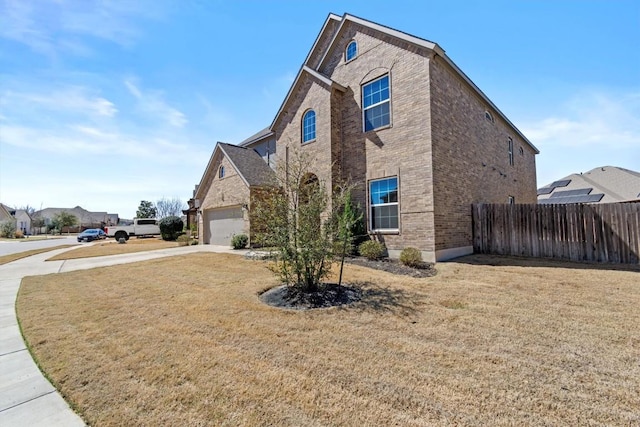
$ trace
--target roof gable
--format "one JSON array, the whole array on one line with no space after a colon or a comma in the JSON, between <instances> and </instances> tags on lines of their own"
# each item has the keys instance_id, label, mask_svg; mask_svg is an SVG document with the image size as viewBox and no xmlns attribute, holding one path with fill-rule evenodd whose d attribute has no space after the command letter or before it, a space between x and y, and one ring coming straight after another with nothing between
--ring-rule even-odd
<instances>
[{"instance_id":1,"label":"roof gable","mask_svg":"<svg viewBox=\"0 0 640 427\"><path fill-rule=\"evenodd\" d=\"M219 142L218 142L211 156L199 185L194 196L197 199L201 197L202 193L208 191L208 185L205 185L207 179L215 172L214 167L216 155L220 155L227 158L242 180L248 187L257 186L257 187L274 185L276 181L275 173L256 151L250 148Z\"/></svg>"},{"instance_id":2,"label":"roof gable","mask_svg":"<svg viewBox=\"0 0 640 427\"><path fill-rule=\"evenodd\" d=\"M339 28L333 33L331 41L325 50L322 58L315 69L320 70L330 58L330 54L339 40L342 33L347 30L350 23L355 23L408 43L431 50L437 55L444 59L445 63L484 101L526 142L534 151L537 155L540 151L529 140L473 82L446 54L444 49L436 43L409 34L392 28L345 13L341 19Z\"/></svg>"},{"instance_id":3,"label":"roof gable","mask_svg":"<svg viewBox=\"0 0 640 427\"><path fill-rule=\"evenodd\" d=\"M339 40L341 35L346 29L351 22L364 26L379 32L413 44L422 47L432 50L436 48L437 44L427 40L393 29L389 27L366 20L349 14L345 14L340 22L340 26L334 34L331 42L325 51L321 60L316 68L321 70L330 55L330 54L334 48L337 40Z\"/></svg>"},{"instance_id":4,"label":"roof gable","mask_svg":"<svg viewBox=\"0 0 640 427\"><path fill-rule=\"evenodd\" d=\"M224 143L219 143L219 147L248 186L266 186L275 184L275 173L256 151L252 149Z\"/></svg>"},{"instance_id":5,"label":"roof gable","mask_svg":"<svg viewBox=\"0 0 640 427\"><path fill-rule=\"evenodd\" d=\"M335 89L346 93L347 88L305 65L304 65L299 72L295 79L275 117L270 127L271 130L275 129L276 124L282 115L288 103L297 89L303 81L303 77L307 76L320 83L325 87L329 89Z\"/></svg>"},{"instance_id":6,"label":"roof gable","mask_svg":"<svg viewBox=\"0 0 640 427\"><path fill-rule=\"evenodd\" d=\"M327 47L332 42L333 36L339 27L342 18L340 16L330 13L327 18L314 43L303 63L303 64L311 67L317 69L320 62L323 57Z\"/></svg>"},{"instance_id":7,"label":"roof gable","mask_svg":"<svg viewBox=\"0 0 640 427\"><path fill-rule=\"evenodd\" d=\"M13 218L7 207L4 206L6 205L0 204L0 220L11 219Z\"/></svg>"}]
</instances>

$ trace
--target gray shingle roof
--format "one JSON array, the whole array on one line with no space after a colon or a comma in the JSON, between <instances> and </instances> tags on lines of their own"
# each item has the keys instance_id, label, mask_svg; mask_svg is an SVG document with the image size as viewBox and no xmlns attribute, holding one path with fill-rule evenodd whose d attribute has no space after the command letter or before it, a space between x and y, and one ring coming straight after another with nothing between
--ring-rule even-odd
<instances>
[{"instance_id":1,"label":"gray shingle roof","mask_svg":"<svg viewBox=\"0 0 640 427\"><path fill-rule=\"evenodd\" d=\"M640 173L626 169L612 166L602 166L580 174L573 174L542 188L538 189L538 203L546 204L551 203L571 203L580 202L585 203L594 202L607 203L624 202L640 200ZM598 200L590 200L588 196L600 196ZM582 189L585 194L576 194ZM577 196L578 200L574 200Z\"/></svg>"},{"instance_id":2,"label":"gray shingle roof","mask_svg":"<svg viewBox=\"0 0 640 427\"><path fill-rule=\"evenodd\" d=\"M225 143L218 143L221 150L234 166L238 173L242 176L249 186L264 186L275 185L276 181L275 172L269 166L260 156L257 152L250 148L242 147Z\"/></svg>"},{"instance_id":3,"label":"gray shingle roof","mask_svg":"<svg viewBox=\"0 0 640 427\"><path fill-rule=\"evenodd\" d=\"M268 126L255 134L249 137L237 145L242 146L240 147L246 146L267 136L272 134L273 133Z\"/></svg>"}]
</instances>

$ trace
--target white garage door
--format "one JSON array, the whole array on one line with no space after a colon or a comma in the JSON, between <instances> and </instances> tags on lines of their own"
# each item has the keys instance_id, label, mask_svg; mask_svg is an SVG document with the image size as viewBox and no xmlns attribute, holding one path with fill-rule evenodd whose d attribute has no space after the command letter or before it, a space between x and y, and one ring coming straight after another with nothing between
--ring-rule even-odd
<instances>
[{"instance_id":1,"label":"white garage door","mask_svg":"<svg viewBox=\"0 0 640 427\"><path fill-rule=\"evenodd\" d=\"M233 235L244 233L245 221L244 223L242 207L236 207L212 210L206 211L205 219L208 229L208 244L230 246Z\"/></svg>"}]
</instances>

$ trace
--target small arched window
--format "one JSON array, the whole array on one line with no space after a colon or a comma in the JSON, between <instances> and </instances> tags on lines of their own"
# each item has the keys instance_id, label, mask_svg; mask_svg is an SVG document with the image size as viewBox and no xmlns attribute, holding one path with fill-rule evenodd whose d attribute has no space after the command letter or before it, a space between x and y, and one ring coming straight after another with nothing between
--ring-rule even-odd
<instances>
[{"instance_id":1,"label":"small arched window","mask_svg":"<svg viewBox=\"0 0 640 427\"><path fill-rule=\"evenodd\" d=\"M349 61L353 59L357 56L357 42L354 40L348 44L346 49L345 52L345 61Z\"/></svg>"},{"instance_id":2,"label":"small arched window","mask_svg":"<svg viewBox=\"0 0 640 427\"><path fill-rule=\"evenodd\" d=\"M494 119L492 115L489 111L485 111L485 119L486 119L491 122L494 123Z\"/></svg>"},{"instance_id":3,"label":"small arched window","mask_svg":"<svg viewBox=\"0 0 640 427\"><path fill-rule=\"evenodd\" d=\"M316 115L314 110L309 110L304 114L303 119L303 129L302 142L305 143L313 141L316 137Z\"/></svg>"},{"instance_id":4,"label":"small arched window","mask_svg":"<svg viewBox=\"0 0 640 427\"><path fill-rule=\"evenodd\" d=\"M225 170L224 166L220 166L219 171L219 179L224 178L225 174Z\"/></svg>"}]
</instances>

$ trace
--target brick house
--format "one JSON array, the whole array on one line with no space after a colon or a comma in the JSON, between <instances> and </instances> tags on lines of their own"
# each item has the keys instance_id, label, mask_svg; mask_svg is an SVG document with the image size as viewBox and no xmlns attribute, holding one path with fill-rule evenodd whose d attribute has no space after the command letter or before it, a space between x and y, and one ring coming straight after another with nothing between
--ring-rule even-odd
<instances>
[{"instance_id":1,"label":"brick house","mask_svg":"<svg viewBox=\"0 0 640 427\"><path fill-rule=\"evenodd\" d=\"M330 188L337 183L348 180L359 185L354 196L364 212L369 233L386 244L390 256L395 257L404 247L417 247L427 261L443 260L472 253L471 203L536 203L535 147L449 58L441 47L434 43L348 14L341 17L330 13L270 127L235 146L218 142L196 192L200 207L201 243L228 244L231 234L238 232L250 233L249 214L252 194L273 180L273 170L276 160L286 161L292 149L306 152L314 158L315 170L310 171Z\"/></svg>"}]
</instances>

